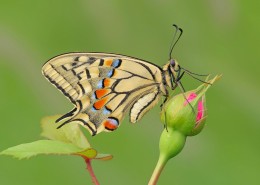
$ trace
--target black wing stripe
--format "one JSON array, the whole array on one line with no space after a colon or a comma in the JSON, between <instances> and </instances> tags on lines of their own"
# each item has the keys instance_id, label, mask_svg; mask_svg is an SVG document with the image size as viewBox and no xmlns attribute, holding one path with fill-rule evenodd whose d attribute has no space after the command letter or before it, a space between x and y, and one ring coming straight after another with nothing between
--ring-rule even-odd
<instances>
[{"instance_id":1,"label":"black wing stripe","mask_svg":"<svg viewBox=\"0 0 260 185\"><path fill-rule=\"evenodd\" d=\"M86 69L86 74L88 79L92 78L91 77L90 73L88 69Z\"/></svg>"},{"instance_id":2,"label":"black wing stripe","mask_svg":"<svg viewBox=\"0 0 260 185\"><path fill-rule=\"evenodd\" d=\"M71 117L75 114L72 114L77 111L77 110L76 106L74 109L62 116L55 121L55 123L57 123L66 118Z\"/></svg>"},{"instance_id":3,"label":"black wing stripe","mask_svg":"<svg viewBox=\"0 0 260 185\"><path fill-rule=\"evenodd\" d=\"M126 94L126 95L123 99L117 106L114 110L115 112L122 104L123 106L123 104L130 95L135 92L143 88L145 88L150 86L159 85L156 83L152 83L154 84L148 84L137 88L130 91L122 92L118 94ZM129 108L129 105L127 105L128 106L125 106L124 110L122 111L124 111Z\"/></svg>"},{"instance_id":4,"label":"black wing stripe","mask_svg":"<svg viewBox=\"0 0 260 185\"><path fill-rule=\"evenodd\" d=\"M68 70L64 65L60 66L66 71L68 71ZM54 66L51 67L54 68Z\"/></svg>"},{"instance_id":5,"label":"black wing stripe","mask_svg":"<svg viewBox=\"0 0 260 185\"><path fill-rule=\"evenodd\" d=\"M52 79L52 78L47 75L45 75L48 80L54 85L56 86L54 87L56 87L67 97L68 97L71 102L75 104L75 102L73 98L61 87L60 87L58 83L57 83L53 80Z\"/></svg>"},{"instance_id":6,"label":"black wing stripe","mask_svg":"<svg viewBox=\"0 0 260 185\"><path fill-rule=\"evenodd\" d=\"M81 119L75 119L72 121L78 121L82 122L85 126L87 126L92 133L92 136L96 135L96 127L94 130L85 120Z\"/></svg>"},{"instance_id":7,"label":"black wing stripe","mask_svg":"<svg viewBox=\"0 0 260 185\"><path fill-rule=\"evenodd\" d=\"M104 59L100 59L100 61L99 66L103 66L104 62Z\"/></svg>"},{"instance_id":8,"label":"black wing stripe","mask_svg":"<svg viewBox=\"0 0 260 185\"><path fill-rule=\"evenodd\" d=\"M136 120L140 119L139 118L139 117L144 110L149 106L151 105L149 104L152 104L154 100L156 100L157 97L159 93L158 89L157 92L153 98L153 100L152 98L149 102L148 101L146 105L141 108L143 109L140 109L139 113L137 115ZM130 111L131 113L131 110Z\"/></svg>"},{"instance_id":9,"label":"black wing stripe","mask_svg":"<svg viewBox=\"0 0 260 185\"><path fill-rule=\"evenodd\" d=\"M82 94L85 94L85 90L81 83L78 83L79 87L81 88Z\"/></svg>"},{"instance_id":10,"label":"black wing stripe","mask_svg":"<svg viewBox=\"0 0 260 185\"><path fill-rule=\"evenodd\" d=\"M155 80L155 77L153 73L150 68L146 65L142 63L138 62L135 62L141 65L147 69L147 72L148 70L151 76L152 76L153 80Z\"/></svg>"}]
</instances>

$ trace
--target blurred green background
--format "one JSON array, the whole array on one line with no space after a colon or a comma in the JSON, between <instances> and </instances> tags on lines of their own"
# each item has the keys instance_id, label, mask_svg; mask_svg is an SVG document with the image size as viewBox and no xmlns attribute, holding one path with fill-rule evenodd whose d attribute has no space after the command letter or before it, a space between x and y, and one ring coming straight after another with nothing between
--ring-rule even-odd
<instances>
[{"instance_id":1,"label":"blurred green background","mask_svg":"<svg viewBox=\"0 0 260 185\"><path fill-rule=\"evenodd\" d=\"M260 54L259 50L260 36L260 4L256 1L230 0L176 1L165 0L159 1L123 1L119 0L105 1L76 0L72 1L51 0L39 1L6 1L2 0L0 4L0 97L1 107L0 151L15 145L37 140L41 131L39 123L42 117L67 112L72 108L70 102L41 76L41 67L49 58L62 53L76 51L91 51L110 52L124 54L147 60L162 66L167 62L170 42L173 34L172 22L177 24L184 29L183 37L174 49L173 55L182 66L194 72L201 73L223 74L223 78L213 86L207 94L207 102L209 114L207 125L200 135L189 138L183 151L175 158L168 163L158 183L162 185L169 184L187 185L192 184L229 185L260 184L259 176L260 170L260 142L259 95L260 91L259 80ZM101 184L127 185L134 184L147 184L158 158L158 145L159 137L163 128L159 118L159 106L155 107L138 124L130 124L127 118L118 130L112 133L103 133L95 137L87 136L94 147L101 152L113 154L114 159L106 162L98 161L93 162L94 169ZM7 156L0 156L0 185L36 184L41 185L69 185L73 184L80 185L91 184L90 178L85 168L85 164L81 158L68 156L40 156L27 160L19 161ZM183 84L187 90L197 87L200 83L189 77L184 77Z\"/></svg>"}]
</instances>

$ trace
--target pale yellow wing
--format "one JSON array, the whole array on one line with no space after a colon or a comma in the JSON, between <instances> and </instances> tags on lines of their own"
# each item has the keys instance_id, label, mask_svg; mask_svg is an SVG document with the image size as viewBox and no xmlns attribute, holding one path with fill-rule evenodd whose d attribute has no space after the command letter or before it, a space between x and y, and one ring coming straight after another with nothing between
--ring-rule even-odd
<instances>
[{"instance_id":1,"label":"pale yellow wing","mask_svg":"<svg viewBox=\"0 0 260 185\"><path fill-rule=\"evenodd\" d=\"M130 121L135 122L141 118L149 109L157 103L159 95L165 92L165 88L162 82L163 77L161 68L155 65L145 61L130 57L121 55L102 53L70 53L58 56L50 60L43 66L42 71L45 77L55 86L75 105L74 109L57 120L57 121L66 120L61 126L69 122L76 121L84 126L94 135L104 130L108 131L115 130L119 125L128 110L130 109Z\"/></svg>"}]
</instances>

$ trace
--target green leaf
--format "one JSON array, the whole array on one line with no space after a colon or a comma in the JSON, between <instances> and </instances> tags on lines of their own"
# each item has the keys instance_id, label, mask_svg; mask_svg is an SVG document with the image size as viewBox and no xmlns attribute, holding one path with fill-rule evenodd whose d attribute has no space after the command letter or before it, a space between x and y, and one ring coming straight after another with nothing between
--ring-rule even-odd
<instances>
[{"instance_id":1,"label":"green leaf","mask_svg":"<svg viewBox=\"0 0 260 185\"><path fill-rule=\"evenodd\" d=\"M7 149L1 152L0 151L0 155L7 155L12 156L19 159L23 159L42 154L68 155L78 155L84 158L93 159L109 160L113 157L108 154L99 154L95 149L91 148L89 143L87 139L80 129L79 125L76 123L70 123L66 125L59 129L57 129L57 124L55 124L55 120L57 120L61 115L54 115L56 116L51 116L43 118L41 122L42 130L41 135L51 140L39 140L34 142L23 144L18 145Z\"/></svg>"},{"instance_id":2,"label":"green leaf","mask_svg":"<svg viewBox=\"0 0 260 185\"><path fill-rule=\"evenodd\" d=\"M39 140L34 142L23 144L18 145L7 149L1 152L0 155L10 155L16 158L22 159L27 158L41 154L49 154L64 155L68 155L77 153L82 151L82 148L79 147L69 143L65 143L60 141L50 140Z\"/></svg>"},{"instance_id":3,"label":"green leaf","mask_svg":"<svg viewBox=\"0 0 260 185\"><path fill-rule=\"evenodd\" d=\"M110 160L114 157L110 154L102 154L98 153L96 157L95 158L95 159L102 160Z\"/></svg>"},{"instance_id":4,"label":"green leaf","mask_svg":"<svg viewBox=\"0 0 260 185\"><path fill-rule=\"evenodd\" d=\"M83 151L77 153L74 155L78 155L84 158L92 159L101 160L109 160L113 158L114 157L110 154L101 154L96 152L98 151L94 150L96 149L91 148L87 149Z\"/></svg>"},{"instance_id":5,"label":"green leaf","mask_svg":"<svg viewBox=\"0 0 260 185\"><path fill-rule=\"evenodd\" d=\"M69 123L58 129L57 130L58 125L54 122L62 115L56 115L54 116L50 116L46 117L41 120L42 131L41 135L47 138L52 140L56 140L61 141L67 143L71 143L83 149L90 148L90 145L87 139L80 129L79 124L77 123Z\"/></svg>"},{"instance_id":6,"label":"green leaf","mask_svg":"<svg viewBox=\"0 0 260 185\"><path fill-rule=\"evenodd\" d=\"M95 149L91 148L90 148L88 149L87 149L83 151L76 153L76 155L79 155L83 157L83 158L87 158L92 159L96 157L97 155L97 151Z\"/></svg>"}]
</instances>

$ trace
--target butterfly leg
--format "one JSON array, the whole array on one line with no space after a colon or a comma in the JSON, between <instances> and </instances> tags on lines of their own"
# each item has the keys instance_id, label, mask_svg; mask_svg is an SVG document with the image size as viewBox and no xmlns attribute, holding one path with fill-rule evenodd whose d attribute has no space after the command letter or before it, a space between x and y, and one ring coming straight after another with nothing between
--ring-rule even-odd
<instances>
[{"instance_id":1,"label":"butterfly leg","mask_svg":"<svg viewBox=\"0 0 260 185\"><path fill-rule=\"evenodd\" d=\"M177 78L177 82L178 80L179 82L185 73L185 71L184 70L181 74L179 73ZM179 74L180 74L180 75L179 76Z\"/></svg>"},{"instance_id":2,"label":"butterfly leg","mask_svg":"<svg viewBox=\"0 0 260 185\"><path fill-rule=\"evenodd\" d=\"M165 98L163 102L162 104L161 102L160 108L162 111L163 106L168 99L168 96L165 96Z\"/></svg>"},{"instance_id":3,"label":"butterfly leg","mask_svg":"<svg viewBox=\"0 0 260 185\"><path fill-rule=\"evenodd\" d=\"M165 122L164 127L168 133L167 121L166 112L166 111L164 111ZM164 101L160 106L161 110L164 108L163 106L168 99L168 97L167 95Z\"/></svg>"},{"instance_id":4,"label":"butterfly leg","mask_svg":"<svg viewBox=\"0 0 260 185\"><path fill-rule=\"evenodd\" d=\"M168 130L167 121L164 125L165 130L168 132ZM165 114L165 116L166 116L166 115Z\"/></svg>"}]
</instances>

